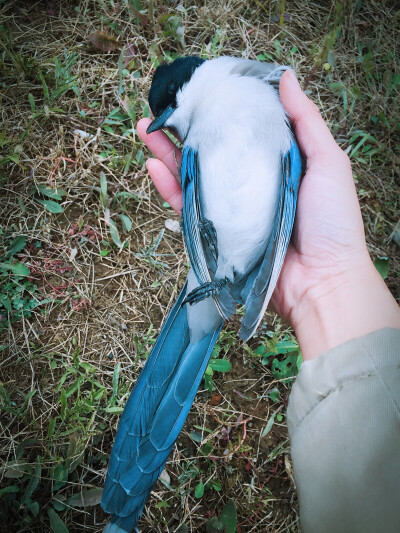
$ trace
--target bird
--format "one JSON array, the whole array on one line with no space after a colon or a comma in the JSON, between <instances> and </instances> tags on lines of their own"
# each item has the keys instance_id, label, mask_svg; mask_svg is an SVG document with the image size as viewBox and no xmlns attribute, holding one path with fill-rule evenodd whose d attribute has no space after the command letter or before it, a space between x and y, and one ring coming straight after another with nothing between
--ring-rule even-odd
<instances>
[{"instance_id":1,"label":"bird","mask_svg":"<svg viewBox=\"0 0 400 533\"><path fill-rule=\"evenodd\" d=\"M101 503L104 510L112 515L104 533L128 533L138 531L138 523L148 497L163 469L186 419L224 322L231 317L238 305L245 306L239 336L244 342L253 336L261 321L277 282L289 243L294 222L298 192L302 174L302 158L288 117L279 99L279 80L288 67L249 59L224 56L208 60L195 56L186 56L158 66L153 76L149 94L149 104L154 116L147 130L148 134L164 128L173 132L183 144L180 172L183 197L181 227L191 266L184 286L163 325L121 416L110 460Z\"/></svg>"}]
</instances>

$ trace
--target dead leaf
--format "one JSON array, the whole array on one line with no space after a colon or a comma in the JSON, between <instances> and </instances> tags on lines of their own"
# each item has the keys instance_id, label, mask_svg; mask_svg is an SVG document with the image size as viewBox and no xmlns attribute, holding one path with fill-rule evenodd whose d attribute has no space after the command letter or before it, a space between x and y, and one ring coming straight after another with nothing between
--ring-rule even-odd
<instances>
[{"instance_id":1,"label":"dead leaf","mask_svg":"<svg viewBox=\"0 0 400 533\"><path fill-rule=\"evenodd\" d=\"M159 479L164 481L168 484L170 484L171 480L169 475L165 468L161 473L159 477Z\"/></svg>"},{"instance_id":2,"label":"dead leaf","mask_svg":"<svg viewBox=\"0 0 400 533\"><path fill-rule=\"evenodd\" d=\"M137 57L138 53L136 46L132 44L128 44L124 46L122 51L124 67L128 67L132 60L133 60Z\"/></svg>"},{"instance_id":3,"label":"dead leaf","mask_svg":"<svg viewBox=\"0 0 400 533\"><path fill-rule=\"evenodd\" d=\"M212 395L208 402L209 404L210 405L215 406L219 405L222 401L222 395L217 393Z\"/></svg>"},{"instance_id":4,"label":"dead leaf","mask_svg":"<svg viewBox=\"0 0 400 533\"><path fill-rule=\"evenodd\" d=\"M109 35L102 31L99 30L94 33L88 36L86 40L90 41L93 46L99 50L106 52L113 51L119 48L119 44L113 36Z\"/></svg>"},{"instance_id":5,"label":"dead leaf","mask_svg":"<svg viewBox=\"0 0 400 533\"><path fill-rule=\"evenodd\" d=\"M69 262L72 262L75 258L78 252L78 249L75 247L70 250Z\"/></svg>"},{"instance_id":6,"label":"dead leaf","mask_svg":"<svg viewBox=\"0 0 400 533\"><path fill-rule=\"evenodd\" d=\"M141 13L131 5L129 3L129 6L134 15L139 21L140 25L143 27L150 23L151 21L149 17Z\"/></svg>"}]
</instances>

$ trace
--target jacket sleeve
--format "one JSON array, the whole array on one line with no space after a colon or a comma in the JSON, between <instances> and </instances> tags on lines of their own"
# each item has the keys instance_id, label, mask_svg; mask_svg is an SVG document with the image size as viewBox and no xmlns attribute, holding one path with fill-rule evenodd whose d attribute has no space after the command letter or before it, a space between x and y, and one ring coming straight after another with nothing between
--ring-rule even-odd
<instances>
[{"instance_id":1,"label":"jacket sleeve","mask_svg":"<svg viewBox=\"0 0 400 533\"><path fill-rule=\"evenodd\" d=\"M299 498L301 529L303 533L400 533L400 330L387 328L352 340L325 353L313 360L303 364L290 396L288 411L288 422L294 475Z\"/></svg>"}]
</instances>

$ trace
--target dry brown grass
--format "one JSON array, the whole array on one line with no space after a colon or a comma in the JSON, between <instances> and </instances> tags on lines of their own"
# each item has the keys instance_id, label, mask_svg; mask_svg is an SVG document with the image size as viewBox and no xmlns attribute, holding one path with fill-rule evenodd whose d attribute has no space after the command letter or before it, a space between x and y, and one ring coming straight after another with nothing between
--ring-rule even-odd
<instances>
[{"instance_id":1,"label":"dry brown grass","mask_svg":"<svg viewBox=\"0 0 400 533\"><path fill-rule=\"evenodd\" d=\"M85 0L74 5L57 0L44 2L0 2L0 58L2 73L1 106L2 158L18 157L1 165L0 243L6 248L17 235L26 236L27 246L17 257L30 267L37 298L50 300L1 333L1 426L0 431L1 487L16 486L20 492L0 498L1 531L49 531L48 508L80 492L102 486L118 419L112 411L113 375L119 362L120 374L117 407L124 405L162 321L182 285L188 267L181 237L166 229L157 252L165 256L138 256L152 244L169 218L177 219L154 191L139 151L143 148L135 133L123 137L117 125L112 134L104 129L104 119L128 95L139 119L145 106L155 60L174 53L249 56L280 51L278 61L292 64L343 148L351 153L362 136L350 142L357 131L371 134L375 140L366 142L374 152L352 154L353 166L371 255L390 257L389 286L394 294L398 287L399 255L393 232L399 219L399 165L398 66L397 60L399 15L393 2L286 2L289 18L282 27L273 20L280 13L278 2L183 1L179 10L176 2L142 2L144 16L137 17L127 1ZM232 372L214 377L219 398L200 391L184 430L167 465L169 484L157 483L140 525L143 532L173 532L183 522L190 531L205 531L206 520L220 512L227 498L235 499L241 532L298 531L298 518L285 423L276 423L266 439L259 436L277 405L285 406L290 386L275 382L270 371L252 351L264 338L262 333L247 347L228 334L224 346L233 365ZM113 245L99 191L101 171L106 175L111 216L118 221L118 214L128 213L134 223L122 251ZM70 531L100 531L107 520L99 506L76 507L58 512ZM71 71L82 100L70 89L55 98L55 57L65 64L64 54L77 54ZM40 184L65 189L62 214L50 214L31 192ZM115 37L119 48L106 54L93 48L86 38L100 29ZM184 44L174 33L165 36L159 16L171 12L184 30ZM130 45L134 55L123 78L124 95L119 95L119 50ZM213 448L213 461L188 435L205 427L204 437ZM202 499L195 499L194 488L201 479L219 481L223 490L207 489ZM268 314L264 327L280 339L288 331L275 316ZM30 499L39 503L36 518L23 499L29 480L40 478ZM277 386L281 393L280 405L272 402L266 394ZM69 391L80 375L80 382L63 407L62 390ZM45 76L50 93L46 102L39 71ZM129 193L122 205L114 199L120 192ZM235 319L225 328L229 333L237 328ZM32 112L28 94L34 96L36 111ZM324 70L328 52L333 68ZM339 25L341 29L335 40L329 37ZM20 466L10 469L10 462L18 458ZM91 136L83 139L75 130L87 132ZM342 84L333 93L331 83ZM110 250L106 257L99 254L106 248Z\"/></svg>"}]
</instances>

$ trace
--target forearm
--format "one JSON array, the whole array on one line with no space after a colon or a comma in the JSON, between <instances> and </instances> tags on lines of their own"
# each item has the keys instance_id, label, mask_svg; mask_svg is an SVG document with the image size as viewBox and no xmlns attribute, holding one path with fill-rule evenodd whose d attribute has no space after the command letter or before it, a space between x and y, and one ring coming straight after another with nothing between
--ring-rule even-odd
<instances>
[{"instance_id":1,"label":"forearm","mask_svg":"<svg viewBox=\"0 0 400 533\"><path fill-rule=\"evenodd\" d=\"M309 290L302 299L296 311L296 317L293 321L297 337L301 347L304 360L312 359L325 352L350 340L383 328L387 327L400 329L400 309L372 262L369 258L364 261L362 266L355 270L349 270L339 275L332 277Z\"/></svg>"}]
</instances>

